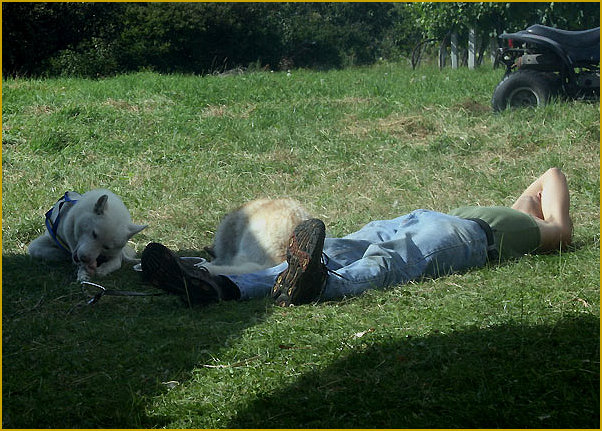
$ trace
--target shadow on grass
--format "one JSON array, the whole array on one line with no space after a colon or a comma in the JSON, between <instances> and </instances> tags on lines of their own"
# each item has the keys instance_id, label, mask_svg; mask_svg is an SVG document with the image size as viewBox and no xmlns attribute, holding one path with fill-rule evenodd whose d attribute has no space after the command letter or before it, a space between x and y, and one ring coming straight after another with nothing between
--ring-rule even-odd
<instances>
[{"instance_id":1,"label":"shadow on grass","mask_svg":"<svg viewBox=\"0 0 602 431\"><path fill-rule=\"evenodd\" d=\"M235 341L246 328L262 321L271 310L266 301L226 302L202 308L187 309L179 298L169 295L150 297L126 297L106 296L94 306L86 305L75 278L75 268L67 262L57 264L34 261L26 255L3 255L3 427L8 428L132 428L149 426L144 411L145 399L166 391L168 386L188 379L195 366L208 362L225 346ZM142 284L138 273L126 267L98 281L108 288L143 291L153 291L152 287Z\"/></svg>"},{"instance_id":2,"label":"shadow on grass","mask_svg":"<svg viewBox=\"0 0 602 431\"><path fill-rule=\"evenodd\" d=\"M459 428L599 428L599 320L590 315L568 317L551 326L532 326L511 325L396 340L370 342L369 335L345 357L327 368L303 375L295 384L280 391L262 396L249 404L238 408L239 414L228 426L234 428Z\"/></svg>"}]
</instances>

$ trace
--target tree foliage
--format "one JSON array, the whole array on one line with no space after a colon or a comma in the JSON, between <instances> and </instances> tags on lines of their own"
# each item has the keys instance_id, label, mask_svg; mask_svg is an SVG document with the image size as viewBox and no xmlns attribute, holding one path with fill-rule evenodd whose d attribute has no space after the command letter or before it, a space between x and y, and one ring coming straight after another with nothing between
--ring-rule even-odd
<instances>
[{"instance_id":1,"label":"tree foliage","mask_svg":"<svg viewBox=\"0 0 602 431\"><path fill-rule=\"evenodd\" d=\"M3 3L3 75L67 75L100 76L145 69L168 73L207 73L252 65L271 69L298 67L328 68L371 63L381 58L396 59L407 56L417 42L426 37L442 38L453 28L461 33L473 25L486 34L516 30L538 22L571 30L598 26L599 4L595 3L295 3L114 3L95 2L70 3Z\"/></svg>"},{"instance_id":2,"label":"tree foliage","mask_svg":"<svg viewBox=\"0 0 602 431\"><path fill-rule=\"evenodd\" d=\"M599 26L599 19L600 7L599 3L581 3L565 2L558 3L498 2L423 2L410 5L418 26L424 30L426 36L434 38L443 38L450 30L455 30L460 33L465 32L471 27L476 29L482 33L493 35L501 34L504 30L510 32L523 29L533 24L541 24L568 30L581 30Z\"/></svg>"}]
</instances>

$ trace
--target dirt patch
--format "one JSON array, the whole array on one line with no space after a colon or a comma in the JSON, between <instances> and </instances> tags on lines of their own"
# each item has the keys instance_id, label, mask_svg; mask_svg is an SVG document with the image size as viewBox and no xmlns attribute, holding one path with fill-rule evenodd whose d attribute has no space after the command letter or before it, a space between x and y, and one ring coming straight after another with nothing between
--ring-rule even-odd
<instances>
[{"instance_id":1,"label":"dirt patch","mask_svg":"<svg viewBox=\"0 0 602 431\"><path fill-rule=\"evenodd\" d=\"M409 137L420 140L425 140L436 132L437 128L435 124L430 120L421 116L410 116L392 115L378 121L377 126L378 130L399 137Z\"/></svg>"},{"instance_id":2,"label":"dirt patch","mask_svg":"<svg viewBox=\"0 0 602 431\"><path fill-rule=\"evenodd\" d=\"M360 121L353 115L347 116L344 121L345 123L343 130L347 133L360 138L367 136L373 132L386 133L398 139L410 139L416 143L426 143L431 136L436 133L438 129L437 124L428 118L421 116L406 116L398 114L394 114L384 118L371 121Z\"/></svg>"},{"instance_id":3,"label":"dirt patch","mask_svg":"<svg viewBox=\"0 0 602 431\"><path fill-rule=\"evenodd\" d=\"M208 105L202 109L201 113L201 117L228 118L249 118L252 112L256 109L256 105L250 104L242 106L238 109L225 105L219 104L221 105Z\"/></svg>"},{"instance_id":4,"label":"dirt patch","mask_svg":"<svg viewBox=\"0 0 602 431\"><path fill-rule=\"evenodd\" d=\"M131 103L127 101L119 99L117 100L110 98L103 103L103 105L112 107L119 110L123 110L131 112L139 112L140 110L139 106Z\"/></svg>"},{"instance_id":5,"label":"dirt patch","mask_svg":"<svg viewBox=\"0 0 602 431\"><path fill-rule=\"evenodd\" d=\"M487 105L481 103L471 99L468 99L454 105L454 109L455 108L462 110L469 114L474 115L481 115L487 113L491 113L492 111L491 106Z\"/></svg>"},{"instance_id":6,"label":"dirt patch","mask_svg":"<svg viewBox=\"0 0 602 431\"><path fill-rule=\"evenodd\" d=\"M54 107L46 105L34 105L29 108L29 112L33 115L37 116L38 115L46 115L51 114L56 111L56 107Z\"/></svg>"}]
</instances>

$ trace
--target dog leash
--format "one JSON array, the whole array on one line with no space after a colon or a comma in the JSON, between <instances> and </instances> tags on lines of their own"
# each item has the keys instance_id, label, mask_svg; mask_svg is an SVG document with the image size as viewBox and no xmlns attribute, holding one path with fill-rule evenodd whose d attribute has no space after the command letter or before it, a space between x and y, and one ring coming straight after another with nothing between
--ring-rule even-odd
<instances>
[{"instance_id":1,"label":"dog leash","mask_svg":"<svg viewBox=\"0 0 602 431\"><path fill-rule=\"evenodd\" d=\"M145 292L131 291L112 289L108 289L99 284L87 281L81 281L81 289L83 294L88 298L86 302L88 306L95 304L105 295L114 296L157 296L166 294L166 292ZM182 259L198 260L199 262L195 265L199 265L207 261L205 259L198 257L183 257ZM97 293L91 295L85 291L87 285L88 286L98 289ZM142 272L142 268L140 263L136 264L132 269L137 272Z\"/></svg>"},{"instance_id":2,"label":"dog leash","mask_svg":"<svg viewBox=\"0 0 602 431\"><path fill-rule=\"evenodd\" d=\"M163 295L165 292L149 292L127 291L122 290L108 289L101 285L87 281L82 281L81 284L82 292L85 296L90 297L85 291L85 285L91 286L100 290L86 301L89 306L95 304L105 295L116 296L156 296Z\"/></svg>"}]
</instances>

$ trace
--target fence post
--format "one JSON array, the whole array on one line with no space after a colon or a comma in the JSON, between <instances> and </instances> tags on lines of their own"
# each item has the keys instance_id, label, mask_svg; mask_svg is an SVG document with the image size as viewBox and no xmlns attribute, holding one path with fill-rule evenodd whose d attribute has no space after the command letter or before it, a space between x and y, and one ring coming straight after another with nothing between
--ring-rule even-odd
<instances>
[{"instance_id":1,"label":"fence post","mask_svg":"<svg viewBox=\"0 0 602 431\"><path fill-rule=\"evenodd\" d=\"M495 60L496 60L498 44L496 36L492 36L490 39L490 56L491 64L495 66Z\"/></svg>"},{"instance_id":2,"label":"fence post","mask_svg":"<svg viewBox=\"0 0 602 431\"><path fill-rule=\"evenodd\" d=\"M445 67L447 54L446 47L446 38L444 38L444 40L440 43L439 52L439 56L438 61L439 65L439 69L443 69Z\"/></svg>"},{"instance_id":3,"label":"fence post","mask_svg":"<svg viewBox=\"0 0 602 431\"><path fill-rule=\"evenodd\" d=\"M452 69L457 69L458 67L458 35L456 31L454 30L451 34L451 65Z\"/></svg>"},{"instance_id":4,"label":"fence post","mask_svg":"<svg viewBox=\"0 0 602 431\"><path fill-rule=\"evenodd\" d=\"M469 29L468 42L468 68L471 70L475 68L476 60L475 62L476 56L476 33L474 27Z\"/></svg>"}]
</instances>

